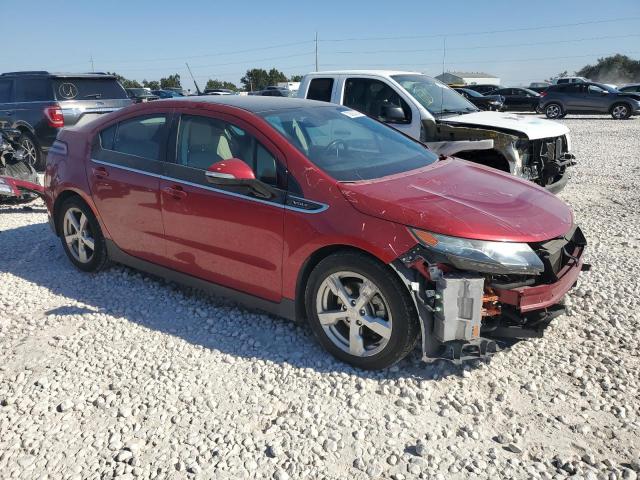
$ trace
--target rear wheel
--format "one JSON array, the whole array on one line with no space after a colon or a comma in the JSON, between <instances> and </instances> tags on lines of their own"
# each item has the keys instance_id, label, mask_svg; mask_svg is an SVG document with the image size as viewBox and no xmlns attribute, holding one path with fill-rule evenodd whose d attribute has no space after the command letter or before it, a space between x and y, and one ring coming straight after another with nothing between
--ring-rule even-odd
<instances>
[{"instance_id":1,"label":"rear wheel","mask_svg":"<svg viewBox=\"0 0 640 480\"><path fill-rule=\"evenodd\" d=\"M611 112L612 118L617 120L621 120L629 118L631 114L631 111L628 105L621 103L613 105Z\"/></svg>"},{"instance_id":2,"label":"rear wheel","mask_svg":"<svg viewBox=\"0 0 640 480\"><path fill-rule=\"evenodd\" d=\"M383 369L391 366L406 356L414 347L418 336L419 326L416 311L406 288L385 265L363 254L346 252L331 255L319 263L310 275L305 294L306 308L312 329L322 346L338 359L364 369Z\"/></svg>"},{"instance_id":3,"label":"rear wheel","mask_svg":"<svg viewBox=\"0 0 640 480\"><path fill-rule=\"evenodd\" d=\"M70 260L78 269L89 272L96 272L102 269L106 264L108 259L105 240L98 222L90 208L78 197L73 197L63 202L58 215L58 229L64 250Z\"/></svg>"},{"instance_id":4,"label":"rear wheel","mask_svg":"<svg viewBox=\"0 0 640 480\"><path fill-rule=\"evenodd\" d=\"M556 103L551 103L547 105L546 105L544 110L547 118L552 119L562 118L564 115L563 109L562 109L561 105L560 105Z\"/></svg>"},{"instance_id":5,"label":"rear wheel","mask_svg":"<svg viewBox=\"0 0 640 480\"><path fill-rule=\"evenodd\" d=\"M38 171L42 171L44 169L43 156L37 143L33 136L29 133L24 132L19 138L18 142L21 148L24 150L25 154L24 161Z\"/></svg>"}]
</instances>

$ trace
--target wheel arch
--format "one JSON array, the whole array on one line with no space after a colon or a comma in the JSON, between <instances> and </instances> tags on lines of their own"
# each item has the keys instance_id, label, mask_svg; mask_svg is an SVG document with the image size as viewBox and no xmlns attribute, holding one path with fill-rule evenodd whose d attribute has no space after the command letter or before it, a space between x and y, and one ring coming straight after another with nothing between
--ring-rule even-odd
<instances>
[{"instance_id":1,"label":"wheel arch","mask_svg":"<svg viewBox=\"0 0 640 480\"><path fill-rule=\"evenodd\" d=\"M625 105L632 113L633 109L633 106L629 101L621 99L614 101L607 112L611 114L613 110L616 105Z\"/></svg>"},{"instance_id":2,"label":"wheel arch","mask_svg":"<svg viewBox=\"0 0 640 480\"><path fill-rule=\"evenodd\" d=\"M61 192L57 195L53 204L52 215L54 223L55 234L60 237L58 216L60 207L64 202L70 198L75 197L79 198L92 212L97 219L100 224L99 217L93 205L83 196L81 192L71 189L66 189Z\"/></svg>"},{"instance_id":3,"label":"wheel arch","mask_svg":"<svg viewBox=\"0 0 640 480\"><path fill-rule=\"evenodd\" d=\"M303 263L299 271L296 282L295 301L295 310L296 318L299 323L303 323L307 321L307 317L305 303L305 291L310 274L319 263L326 258L334 254L348 252L361 254L388 267L388 265L376 256L361 248L346 244L331 244L319 248L309 255ZM398 275L394 268L389 267L389 271L396 275Z\"/></svg>"}]
</instances>

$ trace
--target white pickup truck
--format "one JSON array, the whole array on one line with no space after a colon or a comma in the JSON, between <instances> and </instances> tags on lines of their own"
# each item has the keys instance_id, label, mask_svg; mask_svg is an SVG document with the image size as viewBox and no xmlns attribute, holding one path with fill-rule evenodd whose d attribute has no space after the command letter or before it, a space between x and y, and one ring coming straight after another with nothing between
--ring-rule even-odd
<instances>
[{"instance_id":1,"label":"white pickup truck","mask_svg":"<svg viewBox=\"0 0 640 480\"><path fill-rule=\"evenodd\" d=\"M569 129L562 124L534 117L493 111L481 111L459 94L444 84L421 73L411 72L369 70L316 72L308 74L303 78L298 91L298 97L341 104L377 119L426 144L437 153L455 156L493 167L532 181L555 193L563 189L568 177L566 168L576 163L570 149Z\"/></svg>"}]
</instances>

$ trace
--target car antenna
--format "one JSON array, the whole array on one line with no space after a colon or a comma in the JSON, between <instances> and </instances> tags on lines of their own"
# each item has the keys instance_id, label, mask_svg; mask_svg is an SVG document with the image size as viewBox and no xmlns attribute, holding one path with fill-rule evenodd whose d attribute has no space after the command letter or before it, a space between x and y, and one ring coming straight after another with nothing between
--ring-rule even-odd
<instances>
[{"instance_id":1,"label":"car antenna","mask_svg":"<svg viewBox=\"0 0 640 480\"><path fill-rule=\"evenodd\" d=\"M185 66L186 65L194 83L197 92L199 96L200 95L202 94L195 79L187 62L185 62Z\"/></svg>"},{"instance_id":2,"label":"car antenna","mask_svg":"<svg viewBox=\"0 0 640 480\"><path fill-rule=\"evenodd\" d=\"M442 68L442 76L444 82L445 67L446 51L446 36L443 36L443 47ZM441 104L440 111L442 114L444 99L444 89L441 89Z\"/></svg>"}]
</instances>

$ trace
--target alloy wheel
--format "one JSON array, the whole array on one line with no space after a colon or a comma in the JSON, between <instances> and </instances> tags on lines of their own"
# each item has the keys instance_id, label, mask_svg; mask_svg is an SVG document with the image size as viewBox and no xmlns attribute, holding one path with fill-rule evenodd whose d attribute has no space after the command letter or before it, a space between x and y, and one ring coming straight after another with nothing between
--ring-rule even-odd
<instances>
[{"instance_id":1,"label":"alloy wheel","mask_svg":"<svg viewBox=\"0 0 640 480\"><path fill-rule=\"evenodd\" d=\"M374 355L383 350L391 337L392 327L392 318L388 302L382 294L380 289L370 280L362 275L348 271L341 271L329 275L321 284L316 297L317 316L325 333L332 343L345 352L358 357L366 357Z\"/></svg>"},{"instance_id":2,"label":"alloy wheel","mask_svg":"<svg viewBox=\"0 0 640 480\"><path fill-rule=\"evenodd\" d=\"M613 108L612 113L613 117L617 119L623 119L627 117L627 113L628 113L627 107L623 105L618 105Z\"/></svg>"},{"instance_id":3,"label":"alloy wheel","mask_svg":"<svg viewBox=\"0 0 640 480\"><path fill-rule=\"evenodd\" d=\"M88 263L92 260L95 249L95 241L86 215L79 208L69 208L64 216L63 231L65 241L68 248L73 257L79 262L84 263Z\"/></svg>"},{"instance_id":4,"label":"alloy wheel","mask_svg":"<svg viewBox=\"0 0 640 480\"><path fill-rule=\"evenodd\" d=\"M31 139L27 137L28 138L24 138L20 144L21 148L23 149L25 154L24 157L25 161L31 166L36 168L37 158L37 152L36 148L37 148Z\"/></svg>"},{"instance_id":5,"label":"alloy wheel","mask_svg":"<svg viewBox=\"0 0 640 480\"><path fill-rule=\"evenodd\" d=\"M559 106L554 104L550 105L546 108L546 115L550 118L556 118L560 116L561 115L561 111Z\"/></svg>"}]
</instances>

